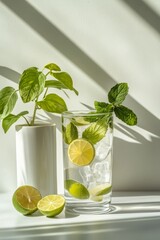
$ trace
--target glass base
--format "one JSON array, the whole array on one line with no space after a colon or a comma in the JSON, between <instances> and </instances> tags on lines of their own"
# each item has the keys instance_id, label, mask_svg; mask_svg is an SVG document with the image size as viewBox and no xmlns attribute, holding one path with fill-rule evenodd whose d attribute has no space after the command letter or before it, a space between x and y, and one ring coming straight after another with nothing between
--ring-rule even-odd
<instances>
[{"instance_id":1,"label":"glass base","mask_svg":"<svg viewBox=\"0 0 160 240\"><path fill-rule=\"evenodd\" d=\"M78 202L66 202L65 209L66 213L75 214L91 214L95 215L104 214L108 213L112 211L112 206L111 208L110 202L101 202L103 203L95 202L84 201L80 201Z\"/></svg>"}]
</instances>

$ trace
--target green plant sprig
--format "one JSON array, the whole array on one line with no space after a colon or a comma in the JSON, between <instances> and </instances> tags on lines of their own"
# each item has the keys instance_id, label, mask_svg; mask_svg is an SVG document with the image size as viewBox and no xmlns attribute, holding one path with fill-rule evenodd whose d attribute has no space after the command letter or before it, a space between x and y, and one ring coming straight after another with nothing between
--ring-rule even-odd
<instances>
[{"instance_id":1,"label":"green plant sprig","mask_svg":"<svg viewBox=\"0 0 160 240\"><path fill-rule=\"evenodd\" d=\"M119 83L112 87L108 94L108 99L109 103L107 102L101 102L95 101L94 104L96 111L100 113L110 113L109 117L111 114L112 116L114 112L116 116L117 117L128 125L132 126L137 124L137 117L135 113L130 109L122 104L128 94L129 88L127 83Z\"/></svg>"},{"instance_id":2,"label":"green plant sprig","mask_svg":"<svg viewBox=\"0 0 160 240\"><path fill-rule=\"evenodd\" d=\"M45 65L42 71L39 71L37 67L31 67L23 71L23 73L21 74L17 90L12 87L8 86L0 90L0 119L2 122L2 126L5 134L13 124L21 117L23 117L27 124L31 126L35 124L36 114L37 114L37 110L41 109L48 112L57 113L62 113L63 111L67 111L67 106L64 100L58 95L54 93L48 94L48 88L58 89L63 91L68 90L74 91L77 96L78 92L73 86L73 81L70 75L62 70L57 64L53 63L48 63L50 64ZM31 120L27 120L26 115L30 112L26 111L23 111L16 115L12 114L16 104L19 96L21 99L23 103L34 102L34 106L33 113ZM48 72L44 75L44 70ZM17 94L19 91L19 95Z\"/></svg>"}]
</instances>

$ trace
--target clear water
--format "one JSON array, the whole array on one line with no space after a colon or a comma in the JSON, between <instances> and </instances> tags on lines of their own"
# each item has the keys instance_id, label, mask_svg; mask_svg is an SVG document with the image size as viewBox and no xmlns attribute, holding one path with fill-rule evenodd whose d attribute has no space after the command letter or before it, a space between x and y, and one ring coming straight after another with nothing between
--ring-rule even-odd
<instances>
[{"instance_id":1,"label":"clear water","mask_svg":"<svg viewBox=\"0 0 160 240\"><path fill-rule=\"evenodd\" d=\"M108 128L107 132L104 138L100 141L94 145L95 151L95 156L93 160L89 165L83 166L76 166L69 160L68 155L68 144L64 143L63 145L64 157L64 180L71 179L80 183L84 185L90 193L90 189L93 189L104 184L108 184L112 185L112 155L113 137L113 133L112 129ZM111 200L112 190L108 193L104 195L97 198L93 198L91 194L88 199L79 199L71 196L69 192L65 189L64 193L66 200L66 210L69 212L81 213L100 214L108 212L111 209L109 208ZM89 124L84 126L77 126L78 132L78 136L80 139L85 128L89 127ZM66 126L70 121L69 119L63 119L63 126Z\"/></svg>"}]
</instances>

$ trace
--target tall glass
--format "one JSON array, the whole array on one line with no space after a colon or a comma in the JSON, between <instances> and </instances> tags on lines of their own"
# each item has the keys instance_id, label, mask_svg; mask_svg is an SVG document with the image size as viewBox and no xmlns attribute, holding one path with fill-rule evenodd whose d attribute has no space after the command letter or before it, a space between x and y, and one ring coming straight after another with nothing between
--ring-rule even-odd
<instances>
[{"instance_id":1,"label":"tall glass","mask_svg":"<svg viewBox=\"0 0 160 240\"><path fill-rule=\"evenodd\" d=\"M69 111L62 114L63 145L64 173L64 193L66 200L66 211L71 213L100 214L105 213L110 211L110 207L112 191L112 167L113 131L113 120L111 114L102 113L98 113L91 111L79 111L69 112Z\"/></svg>"}]
</instances>

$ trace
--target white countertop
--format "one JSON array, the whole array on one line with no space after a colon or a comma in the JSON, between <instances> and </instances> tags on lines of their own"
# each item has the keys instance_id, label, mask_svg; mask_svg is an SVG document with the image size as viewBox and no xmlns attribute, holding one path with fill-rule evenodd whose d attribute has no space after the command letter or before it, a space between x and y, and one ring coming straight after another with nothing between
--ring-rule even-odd
<instances>
[{"instance_id":1,"label":"white countertop","mask_svg":"<svg viewBox=\"0 0 160 240\"><path fill-rule=\"evenodd\" d=\"M111 213L102 215L66 215L64 210L61 214L54 218L48 218L41 215L38 211L30 216L24 216L15 210L12 204L12 194L0 194L0 240L11 239L21 239L26 240L39 239L43 239L47 240L56 238L56 240L63 239L84 239L104 239L108 236L108 240L115 239L125 240L128 235L129 239L146 239L159 240L160 238L160 192L137 192L129 193L113 193L112 204L114 209ZM136 234L140 234L136 238Z\"/></svg>"}]
</instances>

